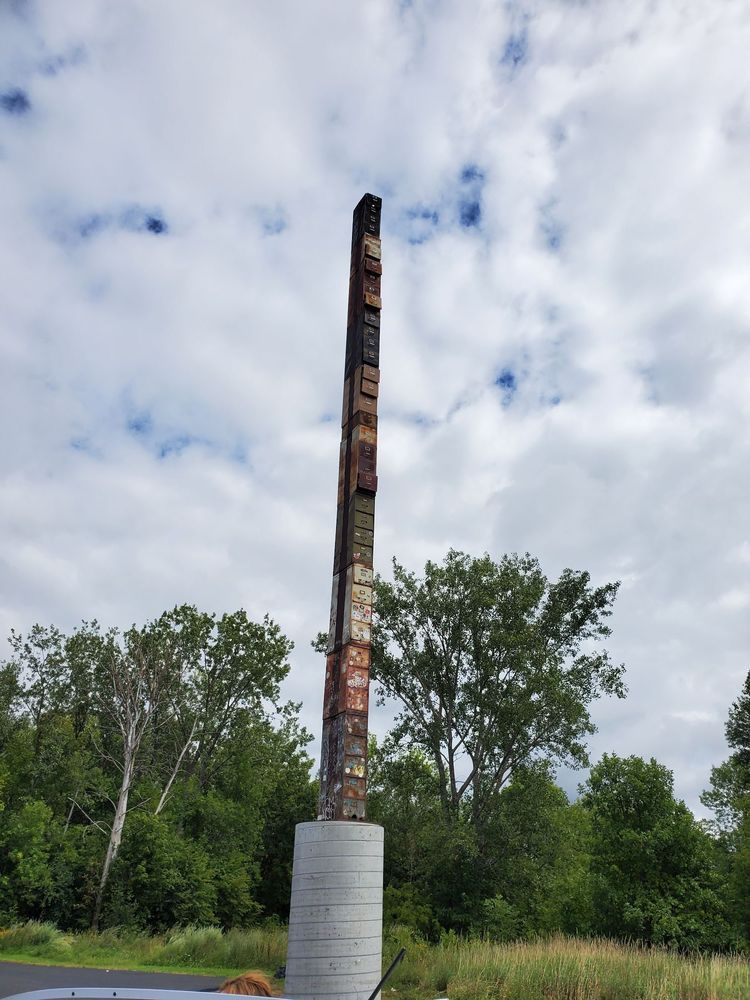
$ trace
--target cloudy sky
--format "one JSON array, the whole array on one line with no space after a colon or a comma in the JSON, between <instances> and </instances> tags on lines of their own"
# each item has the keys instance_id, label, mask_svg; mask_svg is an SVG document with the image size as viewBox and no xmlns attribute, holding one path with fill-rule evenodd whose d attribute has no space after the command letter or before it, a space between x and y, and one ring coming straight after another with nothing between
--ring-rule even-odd
<instances>
[{"instance_id":1,"label":"cloudy sky","mask_svg":"<svg viewBox=\"0 0 750 1000\"><path fill-rule=\"evenodd\" d=\"M327 624L334 525L351 211L365 190L382 195L384 269L376 567L387 574L392 555L415 570L453 546L474 553L532 552L552 577L567 565L623 584L613 620L612 655L627 665L628 700L597 705L592 753L651 754L675 770L677 792L695 809L712 765L724 758L723 722L750 665L750 446L750 281L750 73L750 9L744 1L366 0L257 0L90 0L6 2L0 5L0 281L2 410L0 633L48 621L69 629L83 617L126 626L186 600L209 610L269 611L296 643L288 694L304 701L303 719L318 736L324 665L308 643Z\"/></svg>"}]
</instances>

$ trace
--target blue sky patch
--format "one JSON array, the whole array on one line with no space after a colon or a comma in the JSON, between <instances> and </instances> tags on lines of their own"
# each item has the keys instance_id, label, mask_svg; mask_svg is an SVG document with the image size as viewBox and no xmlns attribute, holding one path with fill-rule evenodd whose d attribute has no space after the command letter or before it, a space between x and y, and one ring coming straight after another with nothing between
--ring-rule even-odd
<instances>
[{"instance_id":1,"label":"blue sky patch","mask_svg":"<svg viewBox=\"0 0 750 1000\"><path fill-rule=\"evenodd\" d=\"M173 436L162 441L158 446L158 458L164 459L171 455L179 455L192 444L197 443L199 439L187 433L181 433Z\"/></svg>"},{"instance_id":2,"label":"blue sky patch","mask_svg":"<svg viewBox=\"0 0 750 1000\"><path fill-rule=\"evenodd\" d=\"M519 32L511 34L506 41L501 60L502 64L510 67L513 73L528 60L528 35L525 27Z\"/></svg>"},{"instance_id":3,"label":"blue sky patch","mask_svg":"<svg viewBox=\"0 0 750 1000\"><path fill-rule=\"evenodd\" d=\"M479 226L481 222L481 206L479 201L475 200L469 201L461 201L459 207L459 218L461 226L465 228L475 228Z\"/></svg>"},{"instance_id":4,"label":"blue sky patch","mask_svg":"<svg viewBox=\"0 0 750 1000\"><path fill-rule=\"evenodd\" d=\"M508 367L504 367L496 377L494 383L501 392L501 401L503 406L509 406L518 389L518 380L513 370Z\"/></svg>"},{"instance_id":5,"label":"blue sky patch","mask_svg":"<svg viewBox=\"0 0 750 1000\"><path fill-rule=\"evenodd\" d=\"M145 220L144 227L149 232L157 235L168 231L168 227L166 222L158 216L148 215Z\"/></svg>"},{"instance_id":6,"label":"blue sky patch","mask_svg":"<svg viewBox=\"0 0 750 1000\"><path fill-rule=\"evenodd\" d=\"M78 65L85 61L87 57L87 53L84 45L77 45L70 50L68 54L61 54L50 56L43 61L39 67L42 74L48 76L56 76L66 68Z\"/></svg>"},{"instance_id":7,"label":"blue sky patch","mask_svg":"<svg viewBox=\"0 0 750 1000\"><path fill-rule=\"evenodd\" d=\"M284 210L279 206L262 206L255 209L255 213L259 219L262 231L265 236L275 236L280 234L288 228L288 222Z\"/></svg>"},{"instance_id":8,"label":"blue sky patch","mask_svg":"<svg viewBox=\"0 0 750 1000\"><path fill-rule=\"evenodd\" d=\"M134 231L146 232L157 236L168 232L168 225L160 211L147 211L140 206L132 206L121 213L119 224L122 228Z\"/></svg>"},{"instance_id":9,"label":"blue sky patch","mask_svg":"<svg viewBox=\"0 0 750 1000\"><path fill-rule=\"evenodd\" d=\"M481 197L485 178L484 173L476 163L467 163L462 168L460 174L461 193L458 201L459 223L464 228L477 228L481 225L482 213Z\"/></svg>"},{"instance_id":10,"label":"blue sky patch","mask_svg":"<svg viewBox=\"0 0 750 1000\"><path fill-rule=\"evenodd\" d=\"M169 233L169 227L162 213L155 211L148 211L139 206L132 206L118 213L94 212L80 218L76 224L77 234L83 239L88 239L100 234L109 229L122 229L133 232L142 232L157 236Z\"/></svg>"},{"instance_id":11,"label":"blue sky patch","mask_svg":"<svg viewBox=\"0 0 750 1000\"><path fill-rule=\"evenodd\" d=\"M412 245L420 245L430 238L438 225L440 218L439 211L435 208L418 204L407 208L404 212L407 226L408 240Z\"/></svg>"},{"instance_id":12,"label":"blue sky patch","mask_svg":"<svg viewBox=\"0 0 750 1000\"><path fill-rule=\"evenodd\" d=\"M153 431L153 420L151 414L147 411L143 411L133 414L127 421L127 429L134 435L140 437L148 436Z\"/></svg>"},{"instance_id":13,"label":"blue sky patch","mask_svg":"<svg viewBox=\"0 0 750 1000\"><path fill-rule=\"evenodd\" d=\"M269 236L281 234L287 227L285 220L280 217L272 219L263 222L263 230L264 234Z\"/></svg>"},{"instance_id":14,"label":"blue sky patch","mask_svg":"<svg viewBox=\"0 0 750 1000\"><path fill-rule=\"evenodd\" d=\"M462 169L460 177L461 182L465 184L475 182L481 183L484 179L484 174L476 164L467 164Z\"/></svg>"},{"instance_id":15,"label":"blue sky patch","mask_svg":"<svg viewBox=\"0 0 750 1000\"><path fill-rule=\"evenodd\" d=\"M405 420L410 423L420 427L428 428L437 426L440 421L421 412L405 413Z\"/></svg>"},{"instance_id":16,"label":"blue sky patch","mask_svg":"<svg viewBox=\"0 0 750 1000\"><path fill-rule=\"evenodd\" d=\"M0 107L5 113L18 116L26 114L31 110L31 102L26 92L20 88L12 88L0 94Z\"/></svg>"},{"instance_id":17,"label":"blue sky patch","mask_svg":"<svg viewBox=\"0 0 750 1000\"><path fill-rule=\"evenodd\" d=\"M540 211L539 230L547 249L552 253L558 253L562 247L565 235L565 229L563 225L554 214L554 210L556 203L553 199L545 205L541 206Z\"/></svg>"},{"instance_id":18,"label":"blue sky patch","mask_svg":"<svg viewBox=\"0 0 750 1000\"><path fill-rule=\"evenodd\" d=\"M90 237L105 228L111 221L105 216L98 214L93 214L79 221L78 228L79 235L85 239Z\"/></svg>"}]
</instances>

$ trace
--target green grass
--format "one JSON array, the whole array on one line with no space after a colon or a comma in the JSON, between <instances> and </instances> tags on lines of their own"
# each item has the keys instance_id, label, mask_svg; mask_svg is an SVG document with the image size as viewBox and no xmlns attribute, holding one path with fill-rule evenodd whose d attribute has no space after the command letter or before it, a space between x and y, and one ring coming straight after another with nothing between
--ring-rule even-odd
<instances>
[{"instance_id":1,"label":"green grass","mask_svg":"<svg viewBox=\"0 0 750 1000\"><path fill-rule=\"evenodd\" d=\"M252 968L261 969L271 974L286 961L286 931L282 928L252 928L224 933L216 927L193 927L177 928L164 935L150 935L131 930L114 928L97 934L90 932L68 934L60 931L51 924L32 921L0 931L0 960L104 968L131 969L202 974L224 978Z\"/></svg>"},{"instance_id":2,"label":"green grass","mask_svg":"<svg viewBox=\"0 0 750 1000\"><path fill-rule=\"evenodd\" d=\"M448 934L438 946L416 940L406 929L390 928L384 943L384 968L403 943L408 954L383 993L383 1000L429 1000L447 996L452 1000L748 1000L750 996L750 963L739 957L682 957L663 950L648 950L607 941L558 937L543 941L508 944L462 939ZM286 936L284 928L252 928L222 933L219 929L186 927L158 937L117 929L99 933L63 934L52 925L31 922L0 931L0 959L112 968L201 973L219 978L255 967L271 973L285 962Z\"/></svg>"}]
</instances>

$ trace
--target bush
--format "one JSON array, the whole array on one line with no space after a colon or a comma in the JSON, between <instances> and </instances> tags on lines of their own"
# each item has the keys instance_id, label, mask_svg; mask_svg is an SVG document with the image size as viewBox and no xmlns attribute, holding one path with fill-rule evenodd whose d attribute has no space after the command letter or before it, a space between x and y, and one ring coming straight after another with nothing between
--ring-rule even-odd
<instances>
[{"instance_id":1,"label":"bush","mask_svg":"<svg viewBox=\"0 0 750 1000\"><path fill-rule=\"evenodd\" d=\"M384 890L384 905L383 918L385 927L393 925L410 928L426 939L435 940L439 937L440 928L430 904L426 901L424 893L411 883L397 887L389 885Z\"/></svg>"},{"instance_id":2,"label":"bush","mask_svg":"<svg viewBox=\"0 0 750 1000\"><path fill-rule=\"evenodd\" d=\"M0 952L7 952L11 953L22 952L30 954L48 955L62 959L68 957L71 951L71 941L70 936L63 934L53 923L31 920L21 924L14 925L0 933Z\"/></svg>"},{"instance_id":3,"label":"bush","mask_svg":"<svg viewBox=\"0 0 750 1000\"><path fill-rule=\"evenodd\" d=\"M201 965L212 966L220 966L226 964L225 957L226 950L224 937L220 928L213 926L202 927L189 926L175 929L167 936L167 940L157 954L157 960L166 964L197 966Z\"/></svg>"}]
</instances>

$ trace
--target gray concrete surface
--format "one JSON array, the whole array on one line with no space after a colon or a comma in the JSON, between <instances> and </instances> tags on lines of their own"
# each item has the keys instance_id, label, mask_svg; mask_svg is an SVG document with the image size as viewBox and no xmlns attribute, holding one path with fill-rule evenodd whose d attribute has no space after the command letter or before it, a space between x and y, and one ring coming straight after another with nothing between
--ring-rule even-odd
<instances>
[{"instance_id":1,"label":"gray concrete surface","mask_svg":"<svg viewBox=\"0 0 750 1000\"><path fill-rule=\"evenodd\" d=\"M62 986L83 987L107 986L129 988L147 987L153 989L171 989L194 990L214 989L222 981L214 977L199 976L174 973L159 973L34 965L0 961L0 997L6 997L16 993Z\"/></svg>"},{"instance_id":2,"label":"gray concrete surface","mask_svg":"<svg viewBox=\"0 0 750 1000\"><path fill-rule=\"evenodd\" d=\"M381 976L382 951L383 829L373 824L345 821L301 823L296 828L285 989L286 994L296 1000L365 1000L376 986Z\"/></svg>"}]
</instances>

